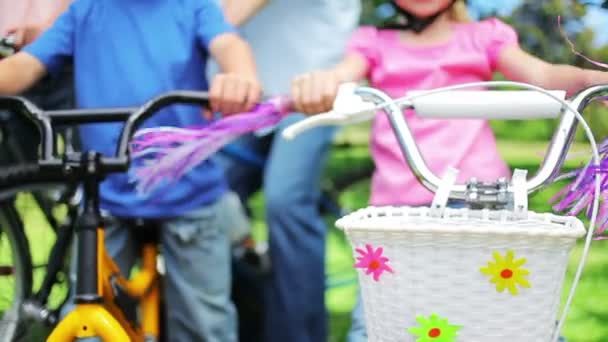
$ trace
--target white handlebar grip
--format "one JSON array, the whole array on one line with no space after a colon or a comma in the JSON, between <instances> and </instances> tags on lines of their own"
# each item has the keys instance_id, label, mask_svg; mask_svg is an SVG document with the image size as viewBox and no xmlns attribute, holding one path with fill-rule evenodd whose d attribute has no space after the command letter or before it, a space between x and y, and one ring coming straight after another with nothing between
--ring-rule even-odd
<instances>
[{"instance_id":1,"label":"white handlebar grip","mask_svg":"<svg viewBox=\"0 0 608 342\"><path fill-rule=\"evenodd\" d=\"M305 131L318 126L336 124L335 112L328 112L321 114L317 115L308 117L289 126L283 130L282 135L286 140L292 140L298 135Z\"/></svg>"},{"instance_id":2,"label":"white handlebar grip","mask_svg":"<svg viewBox=\"0 0 608 342\"><path fill-rule=\"evenodd\" d=\"M282 136L289 141L299 134L306 130L319 126L352 124L369 120L374 116L376 109L374 104L363 100L360 96L356 95L355 91L357 87L357 83L345 83L340 86L335 100L333 104L333 110L322 114L311 116L288 127L283 131Z\"/></svg>"},{"instance_id":3,"label":"white handlebar grip","mask_svg":"<svg viewBox=\"0 0 608 342\"><path fill-rule=\"evenodd\" d=\"M519 119L552 118L558 117L563 105L549 96L535 91L495 91L483 90L481 91L447 91L421 96L426 91L412 91L407 94L419 116L433 118L472 118L495 119ZM560 99L565 99L566 91L549 91Z\"/></svg>"}]
</instances>

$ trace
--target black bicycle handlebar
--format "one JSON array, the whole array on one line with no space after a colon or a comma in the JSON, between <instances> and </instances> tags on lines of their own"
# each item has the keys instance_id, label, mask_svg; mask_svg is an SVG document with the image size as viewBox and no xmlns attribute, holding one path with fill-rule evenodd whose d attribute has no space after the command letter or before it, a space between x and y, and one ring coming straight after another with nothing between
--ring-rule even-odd
<instances>
[{"instance_id":1,"label":"black bicycle handlebar","mask_svg":"<svg viewBox=\"0 0 608 342\"><path fill-rule=\"evenodd\" d=\"M19 97L0 97L0 109L10 110L29 119L39 130L41 138L41 156L36 164L11 167L0 170L0 189L13 186L22 183L32 183L63 182L68 175L72 172L69 168L81 162L80 158L64 159L54 156L55 137L53 130L54 125L65 125L91 123L124 122L115 156L101 157L98 163L100 176L115 172L122 172L128 170L130 160L129 155L129 142L138 127L147 119L160 110L174 104L192 104L204 106L208 106L209 102L208 92L190 91L173 91L161 95L147 102L140 107L126 108L104 108L50 111L44 111L26 99Z\"/></svg>"},{"instance_id":2,"label":"black bicycle handlebar","mask_svg":"<svg viewBox=\"0 0 608 342\"><path fill-rule=\"evenodd\" d=\"M82 109L54 111L44 111L26 99L19 97L0 97L0 109L8 109L24 115L34 123L40 131L42 142L42 155L41 162L52 161L52 147L54 143L54 137L52 129L53 124L60 124L65 125L91 123L125 122L121 135L115 158L122 160L127 157L129 141L137 128L147 119L155 113L164 108L174 104L192 104L207 106L209 102L208 93L195 91L173 91L161 95L149 101L140 107Z\"/></svg>"},{"instance_id":3,"label":"black bicycle handlebar","mask_svg":"<svg viewBox=\"0 0 608 342\"><path fill-rule=\"evenodd\" d=\"M209 106L209 97L207 92L193 91L175 91L163 94L149 101L128 117L123 128L117 149L117 157L127 157L129 142L136 129L149 117L154 113L165 107L175 104L193 104L203 106Z\"/></svg>"},{"instance_id":4,"label":"black bicycle handlebar","mask_svg":"<svg viewBox=\"0 0 608 342\"><path fill-rule=\"evenodd\" d=\"M66 176L58 169L42 171L41 165L32 163L30 164L22 164L0 168L0 201L13 197L18 192L26 189L31 186L35 186L57 184L62 184L66 183Z\"/></svg>"}]
</instances>

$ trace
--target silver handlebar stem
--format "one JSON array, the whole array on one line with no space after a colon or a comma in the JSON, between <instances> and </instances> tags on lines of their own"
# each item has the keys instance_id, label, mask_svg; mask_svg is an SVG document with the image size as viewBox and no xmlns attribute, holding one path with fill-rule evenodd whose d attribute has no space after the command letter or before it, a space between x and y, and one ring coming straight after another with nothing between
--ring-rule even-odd
<instances>
[{"instance_id":1,"label":"silver handlebar stem","mask_svg":"<svg viewBox=\"0 0 608 342\"><path fill-rule=\"evenodd\" d=\"M428 167L403 116L401 107L412 108L411 104L403 106L398 105L392 98L382 91L368 87L360 87L356 89L356 94L370 100L378 105L385 104L384 110L388 117L395 135L398 141L401 150L407 161L406 163L420 182L430 190L434 192L438 189L441 181ZM451 198L458 199L465 199L465 193L466 187L463 185L455 185L450 194Z\"/></svg>"}]
</instances>

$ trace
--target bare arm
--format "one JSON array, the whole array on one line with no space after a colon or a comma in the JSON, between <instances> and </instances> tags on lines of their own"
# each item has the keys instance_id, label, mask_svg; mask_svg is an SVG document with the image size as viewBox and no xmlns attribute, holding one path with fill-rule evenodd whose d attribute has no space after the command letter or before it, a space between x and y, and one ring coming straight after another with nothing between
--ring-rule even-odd
<instances>
[{"instance_id":1,"label":"bare arm","mask_svg":"<svg viewBox=\"0 0 608 342\"><path fill-rule=\"evenodd\" d=\"M18 53L5 59L0 60L0 95L16 95L28 89L46 74L46 70L44 66L39 60L27 53L23 52Z\"/></svg>"},{"instance_id":2,"label":"bare arm","mask_svg":"<svg viewBox=\"0 0 608 342\"><path fill-rule=\"evenodd\" d=\"M249 45L236 34L232 33L226 33L219 36L212 41L209 48L211 54L217 62L223 74L217 75L211 84L210 93L210 97L212 101L212 109L215 111L220 111L226 114L237 112L243 108L243 104L246 110L252 108L255 103L259 101L261 94L261 87L258 81L257 72L253 55ZM213 104L222 103L221 108L219 108Z\"/></svg>"},{"instance_id":3,"label":"bare arm","mask_svg":"<svg viewBox=\"0 0 608 342\"><path fill-rule=\"evenodd\" d=\"M257 78L257 73L253 54L248 44L236 34L232 33L226 33L219 36L212 41L209 48L212 56L217 62L223 72L228 73L236 73L253 78Z\"/></svg>"},{"instance_id":4,"label":"bare arm","mask_svg":"<svg viewBox=\"0 0 608 342\"><path fill-rule=\"evenodd\" d=\"M356 53L349 53L344 59L341 63L334 67L334 71L338 78L341 83L348 82L353 82L360 81L365 78L369 67L368 63L364 57Z\"/></svg>"},{"instance_id":5,"label":"bare arm","mask_svg":"<svg viewBox=\"0 0 608 342\"><path fill-rule=\"evenodd\" d=\"M608 73L606 72L584 69L568 65L563 65L551 64L529 54L518 47L509 47L504 50L499 57L498 66L498 71L502 73L508 79L532 84L543 88L552 89L566 90L568 95L572 95L584 88L598 84L608 84Z\"/></svg>"},{"instance_id":6,"label":"bare arm","mask_svg":"<svg viewBox=\"0 0 608 342\"><path fill-rule=\"evenodd\" d=\"M235 26L240 26L245 23L267 4L271 0L223 0L224 13L228 22Z\"/></svg>"},{"instance_id":7,"label":"bare arm","mask_svg":"<svg viewBox=\"0 0 608 342\"><path fill-rule=\"evenodd\" d=\"M297 110L307 114L312 114L324 112L331 110L335 99L337 95L339 85L348 82L355 82L364 79L369 68L368 62L360 55L356 53L350 53L340 63L333 68L328 70L312 72L296 77L292 83L292 96Z\"/></svg>"}]
</instances>

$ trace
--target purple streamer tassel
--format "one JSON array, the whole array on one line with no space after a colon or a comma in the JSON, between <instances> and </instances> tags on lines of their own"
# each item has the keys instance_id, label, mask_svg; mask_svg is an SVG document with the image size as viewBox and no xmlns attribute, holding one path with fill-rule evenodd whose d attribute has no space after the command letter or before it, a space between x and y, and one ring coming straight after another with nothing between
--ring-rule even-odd
<instances>
[{"instance_id":1,"label":"purple streamer tassel","mask_svg":"<svg viewBox=\"0 0 608 342\"><path fill-rule=\"evenodd\" d=\"M596 224L597 228L595 232L597 240L601 240L608 239L608 236L600 236L608 227L608 201L605 200L608 193L608 138L599 144L598 148L600 156L600 161L599 166L589 163L584 167L573 172L561 176L560 179L570 178L574 178L573 182L569 184L550 200L550 204L554 204L553 209L558 212L562 212L568 215L577 215L584 210L587 217L591 217L593 204L595 197L595 184L596 174L600 179L600 194L598 215L596 219ZM558 15L558 26L563 37L570 47L572 52L589 62L597 66L604 68L608 68L608 64L597 61L590 58L577 51L575 45L567 36L561 25L561 17Z\"/></svg>"},{"instance_id":2,"label":"purple streamer tassel","mask_svg":"<svg viewBox=\"0 0 608 342\"><path fill-rule=\"evenodd\" d=\"M231 115L202 126L184 128L176 127L160 127L143 129L136 132L131 143L131 154L133 161L132 175L137 185L137 191L143 195L148 194L162 184L170 184L175 182L224 146L244 134L275 126L283 117L291 111L291 101L285 97L277 97L258 105L252 112Z\"/></svg>"},{"instance_id":3,"label":"purple streamer tassel","mask_svg":"<svg viewBox=\"0 0 608 342\"><path fill-rule=\"evenodd\" d=\"M599 236L604 233L608 226L608 201L605 200L608 193L608 139L605 139L598 147L600 154L600 161L599 166L589 163L585 166L572 172L560 176L559 179L573 178L572 182L566 186L550 200L550 204L552 204L555 211L575 216L584 211L587 217L591 217L593 203L595 196L595 180L596 174L600 179L600 205L596 223L597 228L595 234ZM596 239L605 239L600 236Z\"/></svg>"}]
</instances>

